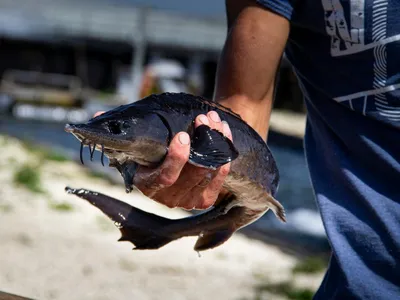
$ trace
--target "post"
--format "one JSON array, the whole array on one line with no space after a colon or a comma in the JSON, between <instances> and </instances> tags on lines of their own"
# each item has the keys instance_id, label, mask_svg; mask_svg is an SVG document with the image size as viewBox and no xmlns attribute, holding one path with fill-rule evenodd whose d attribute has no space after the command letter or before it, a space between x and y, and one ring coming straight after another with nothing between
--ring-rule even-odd
<instances>
[{"instance_id":1,"label":"post","mask_svg":"<svg viewBox=\"0 0 400 300\"><path fill-rule=\"evenodd\" d=\"M132 96L131 94L128 101L133 102L139 100L140 88L142 78L145 59L147 39L146 29L147 15L147 8L140 8L139 18L137 20L137 31L135 32L132 40L133 52L131 71L132 89Z\"/></svg>"},{"instance_id":2,"label":"post","mask_svg":"<svg viewBox=\"0 0 400 300\"><path fill-rule=\"evenodd\" d=\"M189 58L188 75L188 77L189 91L196 94L202 94L204 89L204 84L203 75L202 75L204 71L203 69L203 65L205 60L205 58L203 54L199 52L192 53Z\"/></svg>"}]
</instances>

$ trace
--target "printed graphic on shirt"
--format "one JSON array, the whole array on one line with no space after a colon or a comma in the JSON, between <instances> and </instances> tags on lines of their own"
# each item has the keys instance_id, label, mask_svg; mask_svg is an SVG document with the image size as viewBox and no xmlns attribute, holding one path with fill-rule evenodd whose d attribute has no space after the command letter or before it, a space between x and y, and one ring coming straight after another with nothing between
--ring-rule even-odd
<instances>
[{"instance_id":1,"label":"printed graphic on shirt","mask_svg":"<svg viewBox=\"0 0 400 300\"><path fill-rule=\"evenodd\" d=\"M397 84L387 85L387 48L388 44L400 41L400 34L389 36L387 34L388 0L352 0L348 1L340 0L322 0L325 16L326 31L331 37L331 55L335 57L349 55L353 55L365 51L373 51L374 62L372 67L374 75L370 90L358 92L353 94L337 97L335 100L349 106L350 109L357 110L365 115L371 113L381 119L391 122L400 122L400 100L396 97L392 96L390 92L394 91L400 88L400 83ZM366 8L372 9L372 21L372 32L366 32L365 28ZM366 6L366 1L372 1L372 5ZM343 8L347 3L348 11Z\"/></svg>"},{"instance_id":2,"label":"printed graphic on shirt","mask_svg":"<svg viewBox=\"0 0 400 300\"><path fill-rule=\"evenodd\" d=\"M331 52L332 56L340 56L352 54L375 48L376 46L393 42L400 41L400 33L392 36L386 36L386 31L388 0L375 0L372 5L373 13L373 36L372 40L367 41L365 37L365 14L366 0L322 0L323 8L325 12L325 17L326 31L331 37ZM349 7L349 11L344 10L342 3L348 3Z\"/></svg>"}]
</instances>

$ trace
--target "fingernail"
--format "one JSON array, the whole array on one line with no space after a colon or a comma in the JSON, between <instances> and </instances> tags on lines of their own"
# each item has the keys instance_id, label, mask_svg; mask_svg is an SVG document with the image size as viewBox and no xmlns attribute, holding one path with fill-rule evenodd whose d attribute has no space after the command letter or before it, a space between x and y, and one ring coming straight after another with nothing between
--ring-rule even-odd
<instances>
[{"instance_id":1,"label":"fingernail","mask_svg":"<svg viewBox=\"0 0 400 300\"><path fill-rule=\"evenodd\" d=\"M188 145L190 141L188 134L184 133L181 133L178 138L179 138L180 143L184 145Z\"/></svg>"},{"instance_id":2,"label":"fingernail","mask_svg":"<svg viewBox=\"0 0 400 300\"><path fill-rule=\"evenodd\" d=\"M211 111L209 114L210 118L215 122L217 123L221 122L221 120L218 114L219 113L214 112L216 111Z\"/></svg>"},{"instance_id":3,"label":"fingernail","mask_svg":"<svg viewBox=\"0 0 400 300\"><path fill-rule=\"evenodd\" d=\"M227 122L224 120L223 122L222 120L223 128L223 132L225 136L231 136L231 131L229 126Z\"/></svg>"},{"instance_id":4,"label":"fingernail","mask_svg":"<svg viewBox=\"0 0 400 300\"><path fill-rule=\"evenodd\" d=\"M205 115L201 115L200 117L199 115L199 119L201 123L205 125L209 125L209 121L207 117Z\"/></svg>"}]
</instances>

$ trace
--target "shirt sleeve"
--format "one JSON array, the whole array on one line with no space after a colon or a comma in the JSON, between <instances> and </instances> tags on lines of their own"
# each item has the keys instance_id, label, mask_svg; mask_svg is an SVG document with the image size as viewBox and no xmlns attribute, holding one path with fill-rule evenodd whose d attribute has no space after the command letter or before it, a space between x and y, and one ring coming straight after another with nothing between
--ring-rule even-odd
<instances>
[{"instance_id":1,"label":"shirt sleeve","mask_svg":"<svg viewBox=\"0 0 400 300\"><path fill-rule=\"evenodd\" d=\"M292 5L291 0L256 0L257 3L266 8L280 15L289 20L291 19L293 9Z\"/></svg>"}]
</instances>

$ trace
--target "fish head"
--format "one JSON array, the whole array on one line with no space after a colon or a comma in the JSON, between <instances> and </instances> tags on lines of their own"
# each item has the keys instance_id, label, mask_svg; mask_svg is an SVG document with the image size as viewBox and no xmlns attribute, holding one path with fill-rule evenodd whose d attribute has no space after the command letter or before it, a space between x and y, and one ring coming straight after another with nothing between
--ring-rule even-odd
<instances>
[{"instance_id":1,"label":"fish head","mask_svg":"<svg viewBox=\"0 0 400 300\"><path fill-rule=\"evenodd\" d=\"M71 133L84 145L97 145L95 149L101 151L113 161L122 164L126 162L134 162L140 165L149 166L154 166L161 162L166 155L170 133L167 127L157 114L149 110L129 105L124 105L111 110L91 119L87 123L77 124L66 124L65 131Z\"/></svg>"}]
</instances>

